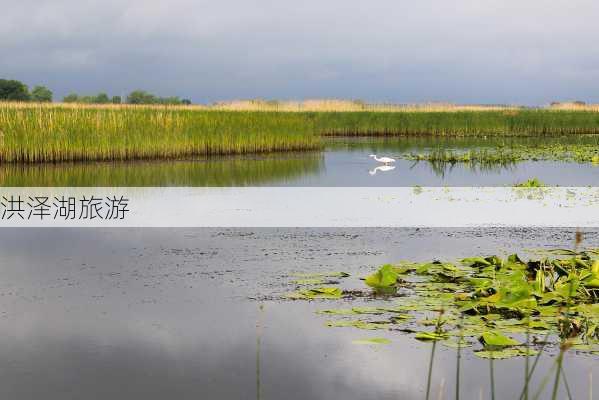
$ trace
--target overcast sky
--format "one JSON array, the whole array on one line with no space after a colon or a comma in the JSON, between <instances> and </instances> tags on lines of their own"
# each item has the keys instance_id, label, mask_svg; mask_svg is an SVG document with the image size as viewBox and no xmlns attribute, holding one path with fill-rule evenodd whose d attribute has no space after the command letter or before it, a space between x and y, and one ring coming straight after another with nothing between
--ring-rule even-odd
<instances>
[{"instance_id":1,"label":"overcast sky","mask_svg":"<svg viewBox=\"0 0 599 400\"><path fill-rule=\"evenodd\" d=\"M87 94L105 90L111 95L127 93L139 87L162 95L176 95L200 102L256 97L283 99L321 98L343 98L400 102L449 101L464 103L507 103L542 104L555 100L599 101L599 2L591 0L361 0L216 0L210 1L198 0L0 0L0 78L20 79L29 85L43 84L53 90L57 99L72 91Z\"/></svg>"}]
</instances>

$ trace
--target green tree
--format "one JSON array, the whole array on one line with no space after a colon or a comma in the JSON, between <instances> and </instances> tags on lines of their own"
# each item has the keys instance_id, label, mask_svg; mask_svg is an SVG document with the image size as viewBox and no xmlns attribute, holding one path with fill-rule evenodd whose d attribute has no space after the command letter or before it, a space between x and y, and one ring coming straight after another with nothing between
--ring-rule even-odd
<instances>
[{"instance_id":1,"label":"green tree","mask_svg":"<svg viewBox=\"0 0 599 400\"><path fill-rule=\"evenodd\" d=\"M53 93L47 87L41 86L35 86L31 92L31 99L32 101L41 102L52 102Z\"/></svg>"},{"instance_id":2,"label":"green tree","mask_svg":"<svg viewBox=\"0 0 599 400\"><path fill-rule=\"evenodd\" d=\"M178 105L182 104L182 102L179 97L175 96L170 96L172 97L159 97L155 102L159 104L170 105Z\"/></svg>"},{"instance_id":3,"label":"green tree","mask_svg":"<svg viewBox=\"0 0 599 400\"><path fill-rule=\"evenodd\" d=\"M192 103L190 99L183 99L181 102L182 104L187 105L191 105Z\"/></svg>"},{"instance_id":4,"label":"green tree","mask_svg":"<svg viewBox=\"0 0 599 400\"><path fill-rule=\"evenodd\" d=\"M111 100L112 103L115 104L121 104L122 102L121 96L113 96Z\"/></svg>"},{"instance_id":5,"label":"green tree","mask_svg":"<svg viewBox=\"0 0 599 400\"><path fill-rule=\"evenodd\" d=\"M63 102L68 103L74 103L79 101L79 96L75 93L71 93L69 94L63 98Z\"/></svg>"},{"instance_id":6,"label":"green tree","mask_svg":"<svg viewBox=\"0 0 599 400\"><path fill-rule=\"evenodd\" d=\"M154 104L158 101L154 95L142 90L136 90L131 92L127 98L127 103L132 104Z\"/></svg>"},{"instance_id":7,"label":"green tree","mask_svg":"<svg viewBox=\"0 0 599 400\"><path fill-rule=\"evenodd\" d=\"M28 101L30 98L29 92L27 86L21 82L16 80L12 80L0 79L0 100L17 101Z\"/></svg>"},{"instance_id":8,"label":"green tree","mask_svg":"<svg viewBox=\"0 0 599 400\"><path fill-rule=\"evenodd\" d=\"M92 102L99 104L105 104L110 103L110 100L107 94L102 92L95 96L94 101Z\"/></svg>"}]
</instances>

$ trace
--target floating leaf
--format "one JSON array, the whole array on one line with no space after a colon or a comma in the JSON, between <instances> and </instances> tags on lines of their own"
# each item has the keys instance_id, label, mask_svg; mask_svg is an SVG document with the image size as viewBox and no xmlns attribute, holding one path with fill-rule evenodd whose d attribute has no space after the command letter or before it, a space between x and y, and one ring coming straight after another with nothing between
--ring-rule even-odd
<instances>
[{"instance_id":1,"label":"floating leaf","mask_svg":"<svg viewBox=\"0 0 599 400\"><path fill-rule=\"evenodd\" d=\"M333 287L318 287L320 288L307 289L296 292L289 295L289 297L293 298L314 299L337 299L341 298L342 294L341 288Z\"/></svg>"},{"instance_id":2,"label":"floating leaf","mask_svg":"<svg viewBox=\"0 0 599 400\"><path fill-rule=\"evenodd\" d=\"M448 338L448 335L444 333L426 332L417 332L415 336L415 339L422 341L435 341L444 340Z\"/></svg>"},{"instance_id":3,"label":"floating leaf","mask_svg":"<svg viewBox=\"0 0 599 400\"><path fill-rule=\"evenodd\" d=\"M386 292L394 291L396 289L395 285L397 281L399 276L392 265L388 264L384 264L377 272L365 278L365 283L372 288L377 291Z\"/></svg>"},{"instance_id":4,"label":"floating leaf","mask_svg":"<svg viewBox=\"0 0 599 400\"><path fill-rule=\"evenodd\" d=\"M468 266L472 267L491 266L492 264L484 258L480 257L472 257L468 258L465 258L461 260L462 263Z\"/></svg>"},{"instance_id":5,"label":"floating leaf","mask_svg":"<svg viewBox=\"0 0 599 400\"><path fill-rule=\"evenodd\" d=\"M353 344L362 345L378 345L389 344L392 342L388 339L384 338L369 338L367 339L363 339L353 340L352 342Z\"/></svg>"},{"instance_id":6,"label":"floating leaf","mask_svg":"<svg viewBox=\"0 0 599 400\"><path fill-rule=\"evenodd\" d=\"M356 313L351 309L327 309L325 310L320 310L315 313L320 314L339 315L352 315Z\"/></svg>"},{"instance_id":7,"label":"floating leaf","mask_svg":"<svg viewBox=\"0 0 599 400\"><path fill-rule=\"evenodd\" d=\"M483 333L479 340L486 346L503 347L520 345L521 343L502 334L498 332L492 331L487 332Z\"/></svg>"},{"instance_id":8,"label":"floating leaf","mask_svg":"<svg viewBox=\"0 0 599 400\"><path fill-rule=\"evenodd\" d=\"M342 321L327 321L325 326L332 327L354 327L360 329L372 330L383 329L388 329L389 325L390 325L390 321L373 321L373 322L358 320L344 320Z\"/></svg>"},{"instance_id":9,"label":"floating leaf","mask_svg":"<svg viewBox=\"0 0 599 400\"><path fill-rule=\"evenodd\" d=\"M351 275L349 273L343 272L318 272L314 273L297 273L291 274L292 276L300 278L343 278L348 277Z\"/></svg>"},{"instance_id":10,"label":"floating leaf","mask_svg":"<svg viewBox=\"0 0 599 400\"><path fill-rule=\"evenodd\" d=\"M529 349L528 352L524 349L514 348L510 348L493 351L485 350L473 352L476 356L487 359L507 359L515 357L524 356L534 356L538 354L538 351Z\"/></svg>"},{"instance_id":11,"label":"floating leaf","mask_svg":"<svg viewBox=\"0 0 599 400\"><path fill-rule=\"evenodd\" d=\"M468 341L463 339L461 341L457 340L453 340L449 339L450 340L445 340L441 343L447 347L456 349L458 348L471 347L472 345L473 344Z\"/></svg>"},{"instance_id":12,"label":"floating leaf","mask_svg":"<svg viewBox=\"0 0 599 400\"><path fill-rule=\"evenodd\" d=\"M297 285L312 285L325 284L329 283L329 279L319 278L311 278L307 279L298 279L291 282Z\"/></svg>"}]
</instances>

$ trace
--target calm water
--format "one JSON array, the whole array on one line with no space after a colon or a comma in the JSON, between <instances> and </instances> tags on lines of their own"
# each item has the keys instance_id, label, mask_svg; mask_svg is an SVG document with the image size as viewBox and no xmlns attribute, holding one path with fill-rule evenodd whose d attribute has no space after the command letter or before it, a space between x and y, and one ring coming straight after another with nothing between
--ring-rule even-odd
<instances>
[{"instance_id":1,"label":"calm water","mask_svg":"<svg viewBox=\"0 0 599 400\"><path fill-rule=\"evenodd\" d=\"M348 328L329 329L314 311L328 306L326 302L283 301L278 298L289 289L283 276L295 271L348 271L355 286L363 284L356 278L365 275L376 265L401 259L428 260L435 258L451 259L476 254L512 252L547 246L568 247L573 244L574 230L520 229L502 230L489 228L465 230L387 229L92 229L0 229L0 382L0 398L53 400L125 398L131 400L172 399L424 399L430 344L417 342L398 332L371 332ZM594 358L569 353L564 364L573 398L589 398L589 373L594 375L594 391L599 393L599 366ZM489 363L465 352L462 367L462 399L489 398ZM523 358L495 362L497 399L514 399L522 386ZM455 351L440 345L436 358L432 386L433 399L444 389L444 398L453 398ZM352 340L371 336L387 336L393 344L376 348L352 345ZM537 387L554 360L550 355L542 357L533 387ZM585 234L585 245L599 247L599 230Z\"/></svg>"},{"instance_id":2,"label":"calm water","mask_svg":"<svg viewBox=\"0 0 599 400\"><path fill-rule=\"evenodd\" d=\"M570 142L591 144L597 142L598 137L581 137L577 138L451 139L425 138L365 139L342 139L328 140L325 151L315 152L223 157L193 160L101 163L49 164L27 166L17 165L0 165L0 184L4 186L415 186L497 186L510 185L535 177L548 184L566 186L578 186L597 185L599 181L599 167L590 163L581 163L542 161L528 161L515 164L484 168L463 163L435 165L425 161L417 162L401 160L394 164L395 168L387 171L375 169L381 165L367 156L374 154L396 157L404 153L419 153L437 149L471 149L513 144L535 144L541 140L545 142L566 143Z\"/></svg>"}]
</instances>

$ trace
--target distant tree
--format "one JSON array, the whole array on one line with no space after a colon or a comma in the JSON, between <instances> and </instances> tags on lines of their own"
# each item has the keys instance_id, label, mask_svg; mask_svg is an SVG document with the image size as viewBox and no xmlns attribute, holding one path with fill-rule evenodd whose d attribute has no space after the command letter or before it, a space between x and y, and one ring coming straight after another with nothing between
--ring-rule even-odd
<instances>
[{"instance_id":1,"label":"distant tree","mask_svg":"<svg viewBox=\"0 0 599 400\"><path fill-rule=\"evenodd\" d=\"M93 103L101 104L105 104L110 103L110 100L107 94L102 92L95 96L94 100L93 98Z\"/></svg>"},{"instance_id":2,"label":"distant tree","mask_svg":"<svg viewBox=\"0 0 599 400\"><path fill-rule=\"evenodd\" d=\"M180 101L182 102L181 103L185 105L191 105L192 103L190 99L184 99Z\"/></svg>"},{"instance_id":3,"label":"distant tree","mask_svg":"<svg viewBox=\"0 0 599 400\"><path fill-rule=\"evenodd\" d=\"M158 101L154 95L142 90L136 90L131 92L127 98L127 103L132 104L154 104Z\"/></svg>"},{"instance_id":4,"label":"distant tree","mask_svg":"<svg viewBox=\"0 0 599 400\"><path fill-rule=\"evenodd\" d=\"M28 101L30 98L29 92L27 86L21 82L16 80L10 80L0 79L0 100L19 101Z\"/></svg>"},{"instance_id":5,"label":"distant tree","mask_svg":"<svg viewBox=\"0 0 599 400\"><path fill-rule=\"evenodd\" d=\"M71 103L78 102L79 100L79 96L75 93L71 93L69 94L63 98L63 102L67 103Z\"/></svg>"},{"instance_id":6,"label":"distant tree","mask_svg":"<svg viewBox=\"0 0 599 400\"><path fill-rule=\"evenodd\" d=\"M78 102L81 103L87 104L91 104L95 103L96 97L97 96L88 95L84 95L86 96L81 96L78 98Z\"/></svg>"},{"instance_id":7,"label":"distant tree","mask_svg":"<svg viewBox=\"0 0 599 400\"><path fill-rule=\"evenodd\" d=\"M170 97L161 97L157 98L155 102L159 104L170 105L178 105L182 104L182 102L180 98L176 96L172 96Z\"/></svg>"},{"instance_id":8,"label":"distant tree","mask_svg":"<svg viewBox=\"0 0 599 400\"><path fill-rule=\"evenodd\" d=\"M112 103L115 104L121 104L122 101L121 96L113 96L111 100Z\"/></svg>"},{"instance_id":9,"label":"distant tree","mask_svg":"<svg viewBox=\"0 0 599 400\"><path fill-rule=\"evenodd\" d=\"M583 101L574 101L573 104L579 106L583 106L587 104Z\"/></svg>"},{"instance_id":10,"label":"distant tree","mask_svg":"<svg viewBox=\"0 0 599 400\"><path fill-rule=\"evenodd\" d=\"M30 96L32 101L41 102L50 102L52 101L53 93L47 88L43 86L35 86L31 92L31 96Z\"/></svg>"}]
</instances>

